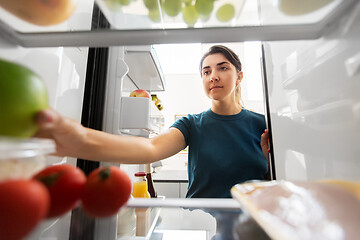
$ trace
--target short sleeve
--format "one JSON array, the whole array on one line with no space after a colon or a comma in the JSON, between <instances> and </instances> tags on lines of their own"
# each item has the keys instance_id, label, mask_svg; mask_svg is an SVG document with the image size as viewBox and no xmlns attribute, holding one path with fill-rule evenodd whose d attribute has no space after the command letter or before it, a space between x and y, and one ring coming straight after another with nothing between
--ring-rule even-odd
<instances>
[{"instance_id":1,"label":"short sleeve","mask_svg":"<svg viewBox=\"0 0 360 240\"><path fill-rule=\"evenodd\" d=\"M174 123L171 127L173 127L179 129L182 133L184 137L187 146L189 143L191 124L191 115L187 115L189 116L183 117L181 118Z\"/></svg>"}]
</instances>

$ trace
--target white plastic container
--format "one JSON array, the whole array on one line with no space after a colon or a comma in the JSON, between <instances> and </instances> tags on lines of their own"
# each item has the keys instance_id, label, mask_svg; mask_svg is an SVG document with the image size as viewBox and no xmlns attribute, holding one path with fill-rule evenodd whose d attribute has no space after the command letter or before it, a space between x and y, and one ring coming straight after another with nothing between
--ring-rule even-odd
<instances>
[{"instance_id":1,"label":"white plastic container","mask_svg":"<svg viewBox=\"0 0 360 240\"><path fill-rule=\"evenodd\" d=\"M143 97L121 97L121 104L120 125L120 129L150 129L150 104L153 104L151 99Z\"/></svg>"},{"instance_id":2,"label":"white plastic container","mask_svg":"<svg viewBox=\"0 0 360 240\"><path fill-rule=\"evenodd\" d=\"M152 134L161 134L164 122L164 118L162 114L156 107L152 100L148 98L142 97L122 97L120 107L119 127L119 131L123 134L137 136L148 137Z\"/></svg>"}]
</instances>

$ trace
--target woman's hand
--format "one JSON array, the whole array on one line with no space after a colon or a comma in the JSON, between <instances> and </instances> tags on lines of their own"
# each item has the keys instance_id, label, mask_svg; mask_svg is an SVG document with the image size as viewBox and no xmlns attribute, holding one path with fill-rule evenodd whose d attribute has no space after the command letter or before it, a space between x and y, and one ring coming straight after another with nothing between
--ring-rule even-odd
<instances>
[{"instance_id":1,"label":"woman's hand","mask_svg":"<svg viewBox=\"0 0 360 240\"><path fill-rule=\"evenodd\" d=\"M269 136L268 129L265 129L264 133L261 136L261 140L260 144L264 155L267 161L269 162L269 154L268 154L270 150L269 140Z\"/></svg>"},{"instance_id":2,"label":"woman's hand","mask_svg":"<svg viewBox=\"0 0 360 240\"><path fill-rule=\"evenodd\" d=\"M265 179L270 180L271 180L270 166L269 161L269 153L270 149L269 138L269 134L268 129L265 129L264 133L261 135L261 139L260 146L261 144L262 151L268 163L269 169L268 167L268 171L265 176Z\"/></svg>"},{"instance_id":3,"label":"woman's hand","mask_svg":"<svg viewBox=\"0 0 360 240\"><path fill-rule=\"evenodd\" d=\"M39 128L37 132L33 137L45 138L49 138L54 140L56 144L56 151L53 155L64 156L69 156L76 157L81 150L84 142L85 142L87 130L79 123L71 119L61 116L59 113L52 109L48 109L42 111L37 114L36 119L37 124Z\"/></svg>"}]
</instances>

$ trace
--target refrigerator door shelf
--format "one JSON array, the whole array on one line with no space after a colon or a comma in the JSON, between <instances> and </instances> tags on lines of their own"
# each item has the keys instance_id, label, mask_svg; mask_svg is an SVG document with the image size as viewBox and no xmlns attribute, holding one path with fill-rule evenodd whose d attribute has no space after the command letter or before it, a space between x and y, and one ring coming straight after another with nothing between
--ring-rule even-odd
<instances>
[{"instance_id":1,"label":"refrigerator door shelf","mask_svg":"<svg viewBox=\"0 0 360 240\"><path fill-rule=\"evenodd\" d=\"M125 47L124 61L129 68L127 75L137 88L146 90L150 92L153 91L165 91L166 84L160 64L157 56L154 50L151 45L147 45L143 46L131 46Z\"/></svg>"},{"instance_id":2,"label":"refrigerator door shelf","mask_svg":"<svg viewBox=\"0 0 360 240\"><path fill-rule=\"evenodd\" d=\"M157 119L162 118L162 114L156 109L154 103L149 98L141 97L121 97L121 109L119 126L120 132L129 135L143 136L148 137L151 133L155 133L162 127L155 124L162 121L153 121Z\"/></svg>"}]
</instances>

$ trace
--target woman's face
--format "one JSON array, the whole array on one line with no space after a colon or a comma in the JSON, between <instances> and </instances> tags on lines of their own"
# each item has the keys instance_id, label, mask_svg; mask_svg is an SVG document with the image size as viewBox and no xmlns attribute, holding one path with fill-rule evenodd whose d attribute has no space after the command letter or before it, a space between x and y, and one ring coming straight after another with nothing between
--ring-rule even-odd
<instances>
[{"instance_id":1,"label":"woman's face","mask_svg":"<svg viewBox=\"0 0 360 240\"><path fill-rule=\"evenodd\" d=\"M238 73L234 65L221 53L216 53L218 54L213 54L206 57L203 62L201 75L205 92L210 99L222 101L223 100L235 100L235 92L236 86L240 83L242 76L242 72Z\"/></svg>"}]
</instances>

